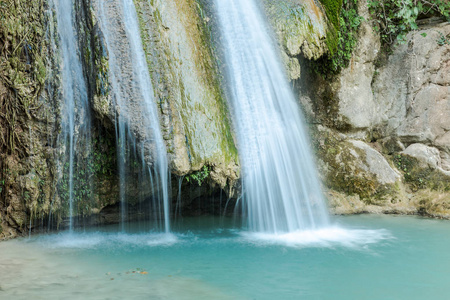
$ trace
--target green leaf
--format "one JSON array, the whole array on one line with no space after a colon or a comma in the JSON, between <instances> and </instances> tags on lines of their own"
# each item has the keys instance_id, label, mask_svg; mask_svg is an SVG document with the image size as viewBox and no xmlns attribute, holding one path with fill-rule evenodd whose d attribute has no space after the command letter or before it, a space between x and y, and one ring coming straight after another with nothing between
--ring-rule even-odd
<instances>
[{"instance_id":1,"label":"green leaf","mask_svg":"<svg viewBox=\"0 0 450 300\"><path fill-rule=\"evenodd\" d=\"M425 32L420 34L421 36L426 37L427 35Z\"/></svg>"}]
</instances>

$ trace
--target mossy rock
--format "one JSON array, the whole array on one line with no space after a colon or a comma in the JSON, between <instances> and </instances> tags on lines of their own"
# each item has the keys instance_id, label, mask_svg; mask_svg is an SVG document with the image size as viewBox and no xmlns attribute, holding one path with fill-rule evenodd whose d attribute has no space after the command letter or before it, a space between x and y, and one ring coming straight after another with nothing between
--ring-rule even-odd
<instances>
[{"instance_id":1,"label":"mossy rock","mask_svg":"<svg viewBox=\"0 0 450 300\"><path fill-rule=\"evenodd\" d=\"M438 168L433 168L429 166L424 166L423 162L417 158L403 153L394 154L394 162L398 169L400 169L403 174L404 179L413 192L424 189L429 189L437 191L443 191L450 192L450 177Z\"/></svg>"},{"instance_id":2,"label":"mossy rock","mask_svg":"<svg viewBox=\"0 0 450 300\"><path fill-rule=\"evenodd\" d=\"M326 14L329 22L329 30L327 34L327 45L330 53L334 53L338 47L338 40L339 38L338 33L340 29L340 20L339 18L343 2L343 0L319 0L324 8Z\"/></svg>"},{"instance_id":3,"label":"mossy rock","mask_svg":"<svg viewBox=\"0 0 450 300\"><path fill-rule=\"evenodd\" d=\"M415 206L416 206L418 214L431 217L449 219L450 217L450 192L441 192L428 189L424 189L415 193L413 200Z\"/></svg>"},{"instance_id":4,"label":"mossy rock","mask_svg":"<svg viewBox=\"0 0 450 300\"><path fill-rule=\"evenodd\" d=\"M399 176L389 165L387 161L377 152L368 145L360 141L349 140L344 136L329 130L318 130L313 133L314 144L319 160L319 167L324 181L328 188L350 195L358 195L365 202L371 204L382 202L394 197L398 193Z\"/></svg>"}]
</instances>

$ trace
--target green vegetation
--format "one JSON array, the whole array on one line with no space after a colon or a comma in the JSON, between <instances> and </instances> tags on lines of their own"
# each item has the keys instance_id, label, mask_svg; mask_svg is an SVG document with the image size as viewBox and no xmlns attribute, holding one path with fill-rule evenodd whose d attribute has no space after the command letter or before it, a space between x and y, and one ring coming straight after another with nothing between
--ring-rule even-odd
<instances>
[{"instance_id":1,"label":"green vegetation","mask_svg":"<svg viewBox=\"0 0 450 300\"><path fill-rule=\"evenodd\" d=\"M450 35L445 36L442 32L439 32L440 37L439 38L437 41L437 42L439 46L450 45Z\"/></svg>"},{"instance_id":2,"label":"green vegetation","mask_svg":"<svg viewBox=\"0 0 450 300\"><path fill-rule=\"evenodd\" d=\"M357 0L329 1L322 0L322 2L326 8L327 16L330 22L330 30L327 34L327 45L329 49L329 53L328 56L322 58L317 61L312 63L312 68L319 74L325 77L339 73L341 69L348 66L358 39L358 30L362 21L365 19L358 14L357 5ZM332 2L331 11L326 4L327 2ZM338 9L336 8L339 3L341 4L342 8Z\"/></svg>"},{"instance_id":3,"label":"green vegetation","mask_svg":"<svg viewBox=\"0 0 450 300\"><path fill-rule=\"evenodd\" d=\"M198 171L194 172L190 174L185 177L186 179L189 183L194 182L196 182L200 187L204 181L208 178L211 170L209 166L204 165L202 169Z\"/></svg>"},{"instance_id":4,"label":"green vegetation","mask_svg":"<svg viewBox=\"0 0 450 300\"><path fill-rule=\"evenodd\" d=\"M450 2L447 0L369 0L369 8L374 20L374 29L380 33L382 43L389 46L393 45L396 41L405 42L406 35L409 31L418 29L417 20L421 18L432 16L439 16L444 18L448 21L450 21Z\"/></svg>"},{"instance_id":5,"label":"green vegetation","mask_svg":"<svg viewBox=\"0 0 450 300\"><path fill-rule=\"evenodd\" d=\"M320 1L325 9L327 17L330 22L334 28L339 29L340 23L338 22L340 22L339 18L343 3L343 0L320 0Z\"/></svg>"},{"instance_id":6,"label":"green vegetation","mask_svg":"<svg viewBox=\"0 0 450 300\"><path fill-rule=\"evenodd\" d=\"M406 155L400 154L394 155L394 162L398 169L402 171L405 181L409 184L410 188L415 192L422 189L427 189L442 191L450 191L450 184L448 184L448 176L445 175L437 170L427 167L426 168L420 167L420 162L416 158Z\"/></svg>"},{"instance_id":7,"label":"green vegetation","mask_svg":"<svg viewBox=\"0 0 450 300\"><path fill-rule=\"evenodd\" d=\"M5 130L0 136L0 153L14 153L17 145L21 145L18 129L21 126L19 116L24 114L29 118L32 111L39 109L37 98L43 86L46 76L45 53L45 23L43 2L37 1L19 0L15 1L0 1L0 40L3 44L0 48L0 90L2 94L0 98L0 127ZM4 94L1 87L5 88Z\"/></svg>"},{"instance_id":8,"label":"green vegetation","mask_svg":"<svg viewBox=\"0 0 450 300\"><path fill-rule=\"evenodd\" d=\"M52 100L48 94L44 93L44 85L47 79L47 66L54 65L55 57L51 52L49 45L51 32L46 30L52 26L52 16L44 1L12 0L0 1L0 137L0 206L6 207L14 197L23 197L23 202L14 204L14 209L20 210L24 206L33 211L38 203L25 203L29 200L38 200L40 206L39 211L43 211L45 199L51 199L51 189L48 184L48 180L52 173L47 171L47 166L53 164L44 152L35 148L31 151L29 132L33 131L38 136L47 134L52 121L49 112L48 102ZM25 174L31 174L31 184L36 193L25 191L19 187L21 183L17 178ZM22 213L18 213L13 216L15 222L22 225L25 220ZM47 183L44 187L44 179Z\"/></svg>"},{"instance_id":9,"label":"green vegetation","mask_svg":"<svg viewBox=\"0 0 450 300\"><path fill-rule=\"evenodd\" d=\"M73 175L73 196L74 210L80 215L87 216L91 214L91 209L96 207L102 203L97 203L94 194L97 182L104 180L107 177L111 178L114 174L116 167L116 154L115 145L113 137L108 137L100 135L92 140L92 153L89 153L85 156L79 155L75 157ZM69 169L70 165L68 161L65 161L62 172L62 178L58 183L58 191L63 204L63 217L69 211L70 195L69 185L70 175ZM68 155L65 157L68 159Z\"/></svg>"},{"instance_id":10,"label":"green vegetation","mask_svg":"<svg viewBox=\"0 0 450 300\"><path fill-rule=\"evenodd\" d=\"M363 17L359 16L357 9L357 0L344 0L344 4L340 14L340 29L338 35L338 47L337 51L331 58L331 66L334 71L338 71L343 68L347 67L351 58L354 49L357 43L357 32L360 25L363 20Z\"/></svg>"},{"instance_id":11,"label":"green vegetation","mask_svg":"<svg viewBox=\"0 0 450 300\"><path fill-rule=\"evenodd\" d=\"M210 18L207 17L207 9L203 8L202 1L195 0L199 20L198 21L198 27L200 34L200 43L202 46L203 53L207 53L209 55L201 57L201 62L205 71L205 79L207 84L211 87L212 95L216 101L220 110L219 114L222 118L219 123L224 136L222 139L222 145L223 154L228 155L227 161L237 161L238 153L233 139L231 127L230 128L231 121L229 118L229 112L225 97L223 93L224 87L219 86L224 82L223 74L220 74L220 66L223 64L220 58L219 49L217 49L213 36L214 34Z\"/></svg>"},{"instance_id":12,"label":"green vegetation","mask_svg":"<svg viewBox=\"0 0 450 300\"><path fill-rule=\"evenodd\" d=\"M381 40L388 50L396 41L401 42L405 41L406 35L409 31L418 29L417 21L422 18L433 16L438 16L450 21L450 2L445 0L369 0L368 4L370 12L373 18L373 26L376 32L380 33ZM340 1L326 0L321 0L330 23L330 29L327 35L327 43L329 50L329 55L312 63L312 68L318 73L325 77L339 73L341 69L347 67L357 42L359 26L364 19L358 14L357 7L357 0L344 0ZM440 46L450 43L450 37L441 35L437 42ZM339 6L340 2L342 7Z\"/></svg>"},{"instance_id":13,"label":"green vegetation","mask_svg":"<svg viewBox=\"0 0 450 300\"><path fill-rule=\"evenodd\" d=\"M333 56L338 49L338 45L340 26L340 16L342 9L343 4L343 0L320 0L325 10L326 15L329 22L329 29L327 33L327 40L326 40L329 51Z\"/></svg>"}]
</instances>

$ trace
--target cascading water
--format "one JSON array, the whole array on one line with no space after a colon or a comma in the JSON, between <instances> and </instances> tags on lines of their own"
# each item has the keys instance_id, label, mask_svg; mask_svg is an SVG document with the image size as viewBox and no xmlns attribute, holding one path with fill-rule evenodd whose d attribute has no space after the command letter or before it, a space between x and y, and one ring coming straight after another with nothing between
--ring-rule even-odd
<instances>
[{"instance_id":1,"label":"cascading water","mask_svg":"<svg viewBox=\"0 0 450 300\"><path fill-rule=\"evenodd\" d=\"M216 0L217 11L224 41L223 42L231 100L232 114L238 137L238 146L242 167L244 208L248 218L248 226L251 231L271 233L282 233L319 228L328 225L328 216L308 139L299 107L285 77L284 69L267 27L267 23L254 0Z\"/></svg>"},{"instance_id":2,"label":"cascading water","mask_svg":"<svg viewBox=\"0 0 450 300\"><path fill-rule=\"evenodd\" d=\"M85 189L92 189L89 183L83 187L83 191L75 189L76 179L81 181L81 177L86 177L86 172L83 168L83 164L76 164L77 160L85 159L90 152L91 144L91 124L90 111L87 90L85 80L83 76L82 66L78 51L78 45L74 25L74 9L72 0L54 0L57 18L60 50L62 63L62 90L63 104L61 109L62 125L62 131L58 141L64 145L65 153L60 170L62 174L61 192L62 197L68 199L69 205L69 215L70 219L69 224L70 231L73 231L74 204L77 194L81 197L89 193Z\"/></svg>"},{"instance_id":3,"label":"cascading water","mask_svg":"<svg viewBox=\"0 0 450 300\"><path fill-rule=\"evenodd\" d=\"M120 194L122 221L122 231L127 215L127 201L125 193L125 186L127 182L126 167L129 148L134 150L140 157L144 169L141 178L145 185L155 187L153 206L158 213L153 217L160 220L163 216L164 222L164 228L166 232L170 232L169 211L169 175L167 155L160 127L156 104L154 98L154 93L143 47L141 40L136 10L132 0L114 1L103 1L98 1L99 23L107 45L109 57L109 72L112 96L116 105L116 126L120 181Z\"/></svg>"}]
</instances>

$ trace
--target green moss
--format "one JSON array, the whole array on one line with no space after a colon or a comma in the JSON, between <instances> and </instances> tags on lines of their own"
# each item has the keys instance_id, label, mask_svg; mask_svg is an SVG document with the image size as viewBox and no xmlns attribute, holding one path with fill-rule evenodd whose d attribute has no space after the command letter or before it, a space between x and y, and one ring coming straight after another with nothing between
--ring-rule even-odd
<instances>
[{"instance_id":1,"label":"green moss","mask_svg":"<svg viewBox=\"0 0 450 300\"><path fill-rule=\"evenodd\" d=\"M342 4L343 0L320 0L325 10L327 17L334 28L338 29L339 27L339 17L342 6Z\"/></svg>"},{"instance_id":2,"label":"green moss","mask_svg":"<svg viewBox=\"0 0 450 300\"><path fill-rule=\"evenodd\" d=\"M420 162L415 158L408 155L400 154L394 155L394 162L396 166L403 174L405 182L407 183L413 191L417 191L423 189L428 189L442 191L450 191L449 177L435 169L429 168L430 167L424 168L420 166Z\"/></svg>"},{"instance_id":3,"label":"green moss","mask_svg":"<svg viewBox=\"0 0 450 300\"><path fill-rule=\"evenodd\" d=\"M43 3L39 1L16 0L18 1L0 1L1 16L0 21L0 39L2 43L0 50L0 78L1 84L6 90L3 101L0 101L0 128L6 128L0 139L0 153L14 153L16 149L16 144L20 144L17 134L19 125L17 121L17 117L24 114L29 117L29 111L39 106L37 100L39 93L43 88L46 77L45 63L47 47L47 42L44 36L44 29L47 21Z\"/></svg>"},{"instance_id":4,"label":"green moss","mask_svg":"<svg viewBox=\"0 0 450 300\"><path fill-rule=\"evenodd\" d=\"M398 185L386 185L380 184L375 175L366 170L360 165L366 161L366 155L365 151L355 147L350 143L336 134L330 131L320 131L312 130L313 140L313 145L318 156L326 166L327 170L325 180L326 184L330 189L350 195L359 195L362 201L368 204L378 204L398 194ZM357 156L354 156L355 152Z\"/></svg>"},{"instance_id":5,"label":"green moss","mask_svg":"<svg viewBox=\"0 0 450 300\"><path fill-rule=\"evenodd\" d=\"M83 21L78 24L78 33L79 43L84 46L81 49L81 54L83 58L83 66L89 80L90 87L90 92L96 96L105 98L109 93L109 78L108 80L109 62L106 47L101 38L101 34L95 25L97 22L92 7L88 8L86 3L82 1L75 3L77 18L78 19Z\"/></svg>"},{"instance_id":6,"label":"green moss","mask_svg":"<svg viewBox=\"0 0 450 300\"><path fill-rule=\"evenodd\" d=\"M164 115L163 104L168 101L173 113L176 109L182 123L178 126L174 126L171 130L177 130L181 127L184 131L190 161L193 168L199 168L209 161L237 161L237 152L231 131L227 108L217 72L216 56L212 48L211 38L212 34L207 21L206 14L201 4L193 0L184 0L175 4L178 10L177 17L181 18L186 17L190 22L180 21L184 27L185 34L189 36L186 47L192 51L191 59L195 65L194 73L188 76L194 76L200 87L187 86L188 80L183 72L183 56L178 54L179 48L173 50L169 40L162 37L167 35L163 20L166 16L162 16L157 3L153 3L153 10L147 9L148 1L142 0L134 0L138 14L141 36L149 70L155 87L164 85L167 91L155 90L159 101L160 113ZM206 116L210 119L212 128L216 127L221 150L220 157L205 157L204 142L200 140L202 135L201 130L209 131L209 128L196 128L196 114L201 114ZM177 132L168 131L163 133L165 140L170 140ZM159 53L158 57L154 52L156 48ZM213 136L216 132L207 132ZM168 152L173 152L169 145ZM180 45L183 46L183 39Z\"/></svg>"},{"instance_id":7,"label":"green moss","mask_svg":"<svg viewBox=\"0 0 450 300\"><path fill-rule=\"evenodd\" d=\"M103 204L103 200L108 202L108 199L100 199L99 203L94 196L96 189L98 183L107 180L113 180L116 170L117 165L115 143L114 137L107 134L100 134L92 139L92 152L84 156L79 155L75 156L73 176L73 204L75 215L86 216L91 215L92 208L101 208ZM62 178L57 185L58 191L63 205L61 213L62 218L69 216L70 194L69 186L70 174L69 169L70 165L68 161L63 164Z\"/></svg>"},{"instance_id":8,"label":"green moss","mask_svg":"<svg viewBox=\"0 0 450 300\"><path fill-rule=\"evenodd\" d=\"M339 39L338 33L340 29L340 18L339 18L342 8L343 0L320 0L324 8L327 17L329 21L329 29L327 33L327 40L326 40L328 48L331 54L335 53L338 47L338 43Z\"/></svg>"},{"instance_id":9,"label":"green moss","mask_svg":"<svg viewBox=\"0 0 450 300\"><path fill-rule=\"evenodd\" d=\"M223 91L220 78L218 72L221 62L212 37L212 29L210 25L207 21L205 10L203 8L201 1L196 0L197 9L200 26L199 25L201 42L204 50L209 54L209 59L204 60L204 68L206 71L206 79L209 85L212 89L213 96L215 100L219 105L221 120L217 120L222 127L222 133L224 133L224 138L221 145L223 154L228 155L227 162L238 160L238 152L234 141L230 124L231 124L229 117L230 116L226 100Z\"/></svg>"},{"instance_id":10,"label":"green moss","mask_svg":"<svg viewBox=\"0 0 450 300\"><path fill-rule=\"evenodd\" d=\"M347 0L339 1L321 0L324 6L330 23L329 30L327 34L327 45L330 53L316 62L313 62L311 66L316 72L325 77L328 77L339 73L344 68L348 67L350 61L354 50L357 44L358 34L357 36L358 30L363 19L358 13L357 6L357 0ZM327 8L329 4L331 8ZM338 9L338 4L341 7Z\"/></svg>"},{"instance_id":11,"label":"green moss","mask_svg":"<svg viewBox=\"0 0 450 300\"><path fill-rule=\"evenodd\" d=\"M0 142L0 192L1 206L17 197L22 198L20 202L14 201L13 208L7 215L21 223L26 221L25 209L36 211L42 218L47 217L50 211L49 204L53 195L53 191L51 187L54 171L52 164L53 157L45 149L41 148L47 139L51 143L50 137L55 115L52 109L54 98L46 93L42 93L47 82L49 91L57 85L58 79L54 78L48 78L48 66L54 66L57 59L53 54L50 44L53 32L54 21L45 1L36 1L19 0L15 1L0 1L0 38L2 46L0 48L0 89L2 93L0 101L0 127L2 131ZM31 182L28 182L30 190L26 190L22 179L24 174L30 174ZM30 146L31 135L27 132L32 132L39 138ZM9 187L7 192L3 187Z\"/></svg>"}]
</instances>

